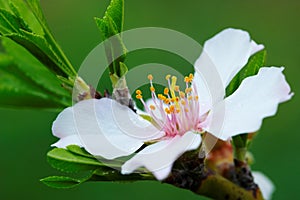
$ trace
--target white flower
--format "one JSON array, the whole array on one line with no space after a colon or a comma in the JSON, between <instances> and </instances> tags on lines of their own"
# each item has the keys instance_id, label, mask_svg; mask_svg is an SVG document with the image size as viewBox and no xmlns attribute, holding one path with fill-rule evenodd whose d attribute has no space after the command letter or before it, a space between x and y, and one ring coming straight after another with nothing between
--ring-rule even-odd
<instances>
[{"instance_id":1,"label":"white flower","mask_svg":"<svg viewBox=\"0 0 300 200\"><path fill-rule=\"evenodd\" d=\"M282 73L283 69L274 67L266 68L261 68L258 74L245 79L237 90L230 96L224 99L226 87L232 79L247 62L250 56L264 48L251 40L248 33L240 30L226 29L205 43L203 52L195 64L195 74L185 78L186 87L182 92L176 84L177 78L167 75L166 79L169 86L165 89L164 94L156 94L152 82L153 76L149 76L152 94L152 104L148 105L143 101L141 91L137 90L137 98L143 102L147 113L152 117L152 123L144 120L127 107L121 105L111 99L89 100L80 102L70 108L65 109L58 117L53 124L53 134L61 139L53 146L64 147L71 144L75 144L85 147L91 154L109 159L129 155L135 152L146 142L155 141L155 143L147 146L122 165L122 174L131 173L141 167L145 167L154 174L157 179L162 180L169 175L174 161L186 151L197 149L201 142L201 132L206 131L221 139L226 140L235 135L243 133L253 132L259 129L264 118L275 114L278 104L291 98L290 89ZM214 68L218 78L210 77L201 77L204 72L209 72ZM219 80L221 87L217 84Z\"/></svg>"}]
</instances>

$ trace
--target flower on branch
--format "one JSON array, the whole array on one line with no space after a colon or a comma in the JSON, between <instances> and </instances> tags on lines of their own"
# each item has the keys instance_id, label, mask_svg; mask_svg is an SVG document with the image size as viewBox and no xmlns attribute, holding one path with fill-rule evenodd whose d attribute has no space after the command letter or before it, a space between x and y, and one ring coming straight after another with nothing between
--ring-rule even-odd
<instances>
[{"instance_id":1,"label":"flower on branch","mask_svg":"<svg viewBox=\"0 0 300 200\"><path fill-rule=\"evenodd\" d=\"M292 96L291 90L283 74L283 67L261 67L257 74L244 79L236 91L227 97L225 89L238 72L246 65L250 57L264 48L264 46L256 44L245 31L233 29L226 29L204 43L203 51L195 63L195 75L191 74L184 79L187 87L181 88L177 85L178 79L174 76L166 75L167 86L161 94L156 93L153 83L153 76L149 74L151 97L150 101L144 101L141 90L136 90L136 98L142 101L148 120L143 118L126 106L120 104L114 100L108 98L84 100L62 111L54 122L52 129L54 135L61 139L52 146L63 148L74 143L84 148L93 155L110 160L120 157L131 156L122 164L121 171L124 174L132 173L141 167L145 167L159 180L164 180L170 174L173 164L184 152L198 149L202 141L203 133L207 132L222 140L227 140L234 136L244 133L256 132L260 127L264 118L275 114L279 103L289 100ZM211 71L212 75L208 77L203 77L203 72Z\"/></svg>"}]
</instances>

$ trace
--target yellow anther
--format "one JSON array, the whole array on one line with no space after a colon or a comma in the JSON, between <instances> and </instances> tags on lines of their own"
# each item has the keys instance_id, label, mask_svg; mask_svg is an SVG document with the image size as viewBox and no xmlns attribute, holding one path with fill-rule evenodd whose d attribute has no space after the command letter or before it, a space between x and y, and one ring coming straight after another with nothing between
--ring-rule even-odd
<instances>
[{"instance_id":1,"label":"yellow anther","mask_svg":"<svg viewBox=\"0 0 300 200\"><path fill-rule=\"evenodd\" d=\"M165 112L168 114L170 114L171 113L169 108L165 108Z\"/></svg>"},{"instance_id":2,"label":"yellow anther","mask_svg":"<svg viewBox=\"0 0 300 200\"><path fill-rule=\"evenodd\" d=\"M166 80L169 80L171 76L172 75L166 75L165 79L166 77Z\"/></svg>"},{"instance_id":3,"label":"yellow anther","mask_svg":"<svg viewBox=\"0 0 300 200\"><path fill-rule=\"evenodd\" d=\"M164 101L166 98L164 95L160 94L158 94L158 97L159 99Z\"/></svg>"},{"instance_id":4,"label":"yellow anther","mask_svg":"<svg viewBox=\"0 0 300 200\"><path fill-rule=\"evenodd\" d=\"M151 92L155 92L155 88L152 86L151 85L150 90Z\"/></svg>"},{"instance_id":5,"label":"yellow anther","mask_svg":"<svg viewBox=\"0 0 300 200\"><path fill-rule=\"evenodd\" d=\"M176 76L172 76L172 85L173 83L175 87L175 85L177 80L177 77Z\"/></svg>"},{"instance_id":6,"label":"yellow anther","mask_svg":"<svg viewBox=\"0 0 300 200\"><path fill-rule=\"evenodd\" d=\"M194 78L193 74L189 74L190 83L191 81L192 83L193 78Z\"/></svg>"},{"instance_id":7,"label":"yellow anther","mask_svg":"<svg viewBox=\"0 0 300 200\"><path fill-rule=\"evenodd\" d=\"M151 82L153 79L153 78L152 74L150 74L149 73L148 78Z\"/></svg>"},{"instance_id":8,"label":"yellow anther","mask_svg":"<svg viewBox=\"0 0 300 200\"><path fill-rule=\"evenodd\" d=\"M184 105L186 105L186 101L185 100L181 100L181 104Z\"/></svg>"},{"instance_id":9,"label":"yellow anther","mask_svg":"<svg viewBox=\"0 0 300 200\"><path fill-rule=\"evenodd\" d=\"M176 113L180 113L180 109L176 109Z\"/></svg>"},{"instance_id":10,"label":"yellow anther","mask_svg":"<svg viewBox=\"0 0 300 200\"><path fill-rule=\"evenodd\" d=\"M176 106L172 105L170 107L170 111L172 114L175 110L175 107Z\"/></svg>"},{"instance_id":11,"label":"yellow anther","mask_svg":"<svg viewBox=\"0 0 300 200\"><path fill-rule=\"evenodd\" d=\"M176 76L172 76L172 80L170 89L171 95L171 97L175 97L175 94L174 89L176 85L177 77Z\"/></svg>"},{"instance_id":12,"label":"yellow anther","mask_svg":"<svg viewBox=\"0 0 300 200\"><path fill-rule=\"evenodd\" d=\"M142 99L142 95L141 94L137 94L139 95L136 95L137 100L138 99Z\"/></svg>"},{"instance_id":13,"label":"yellow anther","mask_svg":"<svg viewBox=\"0 0 300 200\"><path fill-rule=\"evenodd\" d=\"M141 90L136 90L136 94L139 95L143 94L142 93Z\"/></svg>"},{"instance_id":14,"label":"yellow anther","mask_svg":"<svg viewBox=\"0 0 300 200\"><path fill-rule=\"evenodd\" d=\"M185 93L181 91L179 94L181 98L185 98Z\"/></svg>"},{"instance_id":15,"label":"yellow anther","mask_svg":"<svg viewBox=\"0 0 300 200\"><path fill-rule=\"evenodd\" d=\"M151 110L155 110L157 108L153 105L151 105L149 106Z\"/></svg>"},{"instance_id":16,"label":"yellow anther","mask_svg":"<svg viewBox=\"0 0 300 200\"><path fill-rule=\"evenodd\" d=\"M199 98L199 97L200 96L195 96L194 100L195 99L197 102Z\"/></svg>"},{"instance_id":17,"label":"yellow anther","mask_svg":"<svg viewBox=\"0 0 300 200\"><path fill-rule=\"evenodd\" d=\"M178 97L174 97L170 100L173 102L178 102L179 100L179 98Z\"/></svg>"},{"instance_id":18,"label":"yellow anther","mask_svg":"<svg viewBox=\"0 0 300 200\"><path fill-rule=\"evenodd\" d=\"M192 92L192 88L186 88L185 91L185 93L189 93Z\"/></svg>"},{"instance_id":19,"label":"yellow anther","mask_svg":"<svg viewBox=\"0 0 300 200\"><path fill-rule=\"evenodd\" d=\"M164 89L164 94L167 95L169 94L169 89L167 88Z\"/></svg>"},{"instance_id":20,"label":"yellow anther","mask_svg":"<svg viewBox=\"0 0 300 200\"><path fill-rule=\"evenodd\" d=\"M185 112L189 112L190 111L186 108L185 107Z\"/></svg>"},{"instance_id":21,"label":"yellow anther","mask_svg":"<svg viewBox=\"0 0 300 200\"><path fill-rule=\"evenodd\" d=\"M179 92L179 88L180 90L179 86L175 86L174 89L176 92Z\"/></svg>"},{"instance_id":22,"label":"yellow anther","mask_svg":"<svg viewBox=\"0 0 300 200\"><path fill-rule=\"evenodd\" d=\"M186 76L184 79L184 82L188 83L189 81L189 77Z\"/></svg>"},{"instance_id":23,"label":"yellow anther","mask_svg":"<svg viewBox=\"0 0 300 200\"><path fill-rule=\"evenodd\" d=\"M191 96L189 96L188 99L190 101L194 98Z\"/></svg>"},{"instance_id":24,"label":"yellow anther","mask_svg":"<svg viewBox=\"0 0 300 200\"><path fill-rule=\"evenodd\" d=\"M165 104L169 104L170 103L170 99L168 98L167 97L164 101Z\"/></svg>"}]
</instances>

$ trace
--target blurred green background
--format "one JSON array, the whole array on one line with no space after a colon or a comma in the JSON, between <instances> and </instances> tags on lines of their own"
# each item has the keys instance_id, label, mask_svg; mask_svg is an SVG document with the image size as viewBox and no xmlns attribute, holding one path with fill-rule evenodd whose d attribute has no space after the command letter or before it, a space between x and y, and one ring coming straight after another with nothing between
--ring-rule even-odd
<instances>
[{"instance_id":1,"label":"blurred green background","mask_svg":"<svg viewBox=\"0 0 300 200\"><path fill-rule=\"evenodd\" d=\"M201 43L226 27L233 27L247 30L257 42L265 44L268 53L267 64L286 67L285 73L288 81L296 94L290 102L281 105L277 115L265 120L260 133L252 146L252 151L255 155L256 161L253 168L261 171L270 176L276 186L276 191L272 199L296 199L299 195L300 166L299 151L300 136L298 127L300 120L300 85L299 80L300 70L299 41L300 29L300 0L288 0L284 1L272 0L261 1L257 0L250 1L230 0L226 1L216 0L205 1L199 0L178 1L170 0L132 1L126 0L125 14L125 29L147 26L156 26L174 29L188 35ZM150 199L187 199L191 200L199 198L191 192L182 190L163 184L151 182L139 182L130 184L108 183L88 183L72 190L57 190L48 188L39 182L40 178L57 173L46 163L46 155L50 145L56 140L51 134L51 124L57 114L41 111L15 110L0 109L1 122L0 129L1 136L0 143L1 156L0 173L0 199L7 199ZM99 33L93 20L93 16L102 16L109 0L91 0L87 1L73 0L42 0L42 5L46 16L56 38L74 65L78 68L85 57L100 41Z\"/></svg>"}]
</instances>

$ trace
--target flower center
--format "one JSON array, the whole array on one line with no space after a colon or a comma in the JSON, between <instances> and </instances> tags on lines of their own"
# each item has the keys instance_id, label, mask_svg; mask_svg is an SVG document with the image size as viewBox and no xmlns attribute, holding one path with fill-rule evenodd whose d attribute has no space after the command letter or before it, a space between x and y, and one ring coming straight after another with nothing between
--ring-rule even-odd
<instances>
[{"instance_id":1,"label":"flower center","mask_svg":"<svg viewBox=\"0 0 300 200\"><path fill-rule=\"evenodd\" d=\"M140 100L143 104L147 113L152 117L153 123L160 129L164 131L167 137L173 137L177 135L182 135L188 131L202 131L200 125L201 119L199 115L199 105L197 92L196 88L192 86L193 74L185 77L184 80L186 84L184 91L180 90L180 88L177 84L177 77L169 75L165 76L169 86L164 89L163 94L156 94L155 89L153 85L153 76L150 74L148 78L150 82L150 88L152 99L153 101L151 105L146 105L143 99L141 90L136 90L136 98Z\"/></svg>"}]
</instances>

